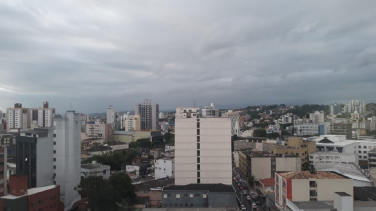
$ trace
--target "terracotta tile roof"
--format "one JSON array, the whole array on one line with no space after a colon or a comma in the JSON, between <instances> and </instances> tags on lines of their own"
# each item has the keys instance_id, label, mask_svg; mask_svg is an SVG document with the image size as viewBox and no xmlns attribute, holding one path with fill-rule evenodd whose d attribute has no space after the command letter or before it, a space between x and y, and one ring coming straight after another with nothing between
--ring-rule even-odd
<instances>
[{"instance_id":1,"label":"terracotta tile roof","mask_svg":"<svg viewBox=\"0 0 376 211\"><path fill-rule=\"evenodd\" d=\"M275 185L275 178L273 177L271 178L261 179L260 182L264 184L264 187L274 187Z\"/></svg>"},{"instance_id":2,"label":"terracotta tile roof","mask_svg":"<svg viewBox=\"0 0 376 211\"><path fill-rule=\"evenodd\" d=\"M301 171L299 172L293 172L279 173L279 175L286 179L347 179L347 178L338 174L331 172L317 171L316 173L312 173L309 171Z\"/></svg>"}]
</instances>

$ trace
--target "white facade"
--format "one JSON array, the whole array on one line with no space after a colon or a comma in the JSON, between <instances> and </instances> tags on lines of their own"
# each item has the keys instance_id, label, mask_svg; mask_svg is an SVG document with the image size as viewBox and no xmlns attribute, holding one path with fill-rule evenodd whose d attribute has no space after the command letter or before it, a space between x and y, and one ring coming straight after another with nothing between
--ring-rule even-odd
<instances>
[{"instance_id":1,"label":"white facade","mask_svg":"<svg viewBox=\"0 0 376 211\"><path fill-rule=\"evenodd\" d=\"M54 140L55 144L53 149L56 153L54 155L54 162L55 168L54 172L56 175L55 179L56 185L60 185L60 199L64 204L66 210L70 209L74 202L80 199L80 196L75 188L80 182L81 162L81 123L80 114L77 114L73 111L68 111L66 115L62 117L54 118L55 132L55 136Z\"/></svg>"},{"instance_id":2,"label":"white facade","mask_svg":"<svg viewBox=\"0 0 376 211\"><path fill-rule=\"evenodd\" d=\"M100 121L98 118L95 122L90 122L86 124L86 135L89 137L105 137L105 123Z\"/></svg>"},{"instance_id":3,"label":"white facade","mask_svg":"<svg viewBox=\"0 0 376 211\"><path fill-rule=\"evenodd\" d=\"M115 125L115 111L112 106L111 104L108 109L107 107L107 114L106 123L108 124L112 124L114 129Z\"/></svg>"},{"instance_id":4,"label":"white facade","mask_svg":"<svg viewBox=\"0 0 376 211\"><path fill-rule=\"evenodd\" d=\"M159 112L159 118L162 119L166 116L165 115L163 112Z\"/></svg>"},{"instance_id":5,"label":"white facade","mask_svg":"<svg viewBox=\"0 0 376 211\"><path fill-rule=\"evenodd\" d=\"M358 156L355 154L349 153L329 152L314 152L309 155L309 161L315 163L346 163L344 164L352 163L357 164L358 162Z\"/></svg>"},{"instance_id":6,"label":"white facade","mask_svg":"<svg viewBox=\"0 0 376 211\"><path fill-rule=\"evenodd\" d=\"M297 134L302 135L315 135L319 134L319 126L316 124L305 124L303 125L296 125L297 129Z\"/></svg>"},{"instance_id":7,"label":"white facade","mask_svg":"<svg viewBox=\"0 0 376 211\"><path fill-rule=\"evenodd\" d=\"M187 107L185 108L176 108L175 131L175 185L184 185L194 183L220 183L228 185L232 185L231 138L231 120L228 118L199 118L199 108L195 107Z\"/></svg>"},{"instance_id":8,"label":"white facade","mask_svg":"<svg viewBox=\"0 0 376 211\"><path fill-rule=\"evenodd\" d=\"M135 173L136 176L138 176L140 172L139 173L140 168L139 166L133 165L126 165L126 171L128 174L131 173Z\"/></svg>"},{"instance_id":9,"label":"white facade","mask_svg":"<svg viewBox=\"0 0 376 211\"><path fill-rule=\"evenodd\" d=\"M91 162L93 163L86 164L82 164L81 167L81 178L86 178L90 176L100 176L104 179L108 179L110 176L110 166L108 165L102 165L98 163L95 161Z\"/></svg>"},{"instance_id":10,"label":"white facade","mask_svg":"<svg viewBox=\"0 0 376 211\"><path fill-rule=\"evenodd\" d=\"M169 177L170 178L176 177L175 176L175 172L174 174L175 168L175 166L174 159L156 159L158 160L154 160L154 173L156 181L158 179Z\"/></svg>"},{"instance_id":11,"label":"white facade","mask_svg":"<svg viewBox=\"0 0 376 211\"><path fill-rule=\"evenodd\" d=\"M141 130L140 125L140 115L136 114L138 115L128 116L124 121L124 130L127 131Z\"/></svg>"},{"instance_id":12,"label":"white facade","mask_svg":"<svg viewBox=\"0 0 376 211\"><path fill-rule=\"evenodd\" d=\"M221 117L227 117L231 119L231 131L232 135L236 135L239 136L241 134L240 129L239 121L240 117L240 113L238 110L237 112L230 110L229 110L221 115L223 116Z\"/></svg>"},{"instance_id":13,"label":"white facade","mask_svg":"<svg viewBox=\"0 0 376 211\"><path fill-rule=\"evenodd\" d=\"M309 114L309 118L312 123L323 123L324 121L324 113L322 110L321 112L317 111L313 113L311 113Z\"/></svg>"},{"instance_id":14,"label":"white facade","mask_svg":"<svg viewBox=\"0 0 376 211\"><path fill-rule=\"evenodd\" d=\"M217 109L215 108L213 103L212 102L210 106L205 106L205 108L201 110L201 116L204 117L219 117L219 109Z\"/></svg>"}]
</instances>

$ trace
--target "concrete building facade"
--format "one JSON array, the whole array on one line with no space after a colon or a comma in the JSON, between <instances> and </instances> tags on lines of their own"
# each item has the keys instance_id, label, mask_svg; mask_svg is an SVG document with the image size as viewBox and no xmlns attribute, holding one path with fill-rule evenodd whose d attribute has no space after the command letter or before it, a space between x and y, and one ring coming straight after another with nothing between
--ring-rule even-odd
<instances>
[{"instance_id":1,"label":"concrete building facade","mask_svg":"<svg viewBox=\"0 0 376 211\"><path fill-rule=\"evenodd\" d=\"M143 130L158 130L159 128L159 104L152 104L150 99L146 99L142 104L136 104L135 109L135 115L139 115L140 117L140 129Z\"/></svg>"},{"instance_id":2,"label":"concrete building facade","mask_svg":"<svg viewBox=\"0 0 376 211\"><path fill-rule=\"evenodd\" d=\"M194 183L219 183L231 185L232 181L231 176L232 176L231 145L231 122L229 118L200 118L200 111L198 107L189 107L183 108L181 107L176 109L175 130L175 184L178 185L184 185Z\"/></svg>"},{"instance_id":3,"label":"concrete building facade","mask_svg":"<svg viewBox=\"0 0 376 211\"><path fill-rule=\"evenodd\" d=\"M168 177L169 178L174 178L175 176L175 166L174 159L164 158L162 159L158 159L154 160L154 176L156 180L159 179Z\"/></svg>"},{"instance_id":4,"label":"concrete building facade","mask_svg":"<svg viewBox=\"0 0 376 211\"><path fill-rule=\"evenodd\" d=\"M331 152L326 152L318 151L316 152L310 153L309 157L309 161L315 163L342 163L346 164L351 163L357 164L358 162L358 156L356 156L356 154L347 153Z\"/></svg>"},{"instance_id":5,"label":"concrete building facade","mask_svg":"<svg viewBox=\"0 0 376 211\"><path fill-rule=\"evenodd\" d=\"M81 179L84 178L86 178L90 176L99 176L103 178L104 179L108 179L110 176L110 166L108 165L102 165L96 162L97 161L92 161L94 162L86 164L81 164Z\"/></svg>"},{"instance_id":6,"label":"concrete building facade","mask_svg":"<svg viewBox=\"0 0 376 211\"><path fill-rule=\"evenodd\" d=\"M352 179L345 177L345 176L330 172L316 172L303 171L299 172L275 173L275 201L276 207L282 210L287 210L287 201L301 202L316 201L334 201L334 192L345 192L353 196L353 183Z\"/></svg>"}]
</instances>

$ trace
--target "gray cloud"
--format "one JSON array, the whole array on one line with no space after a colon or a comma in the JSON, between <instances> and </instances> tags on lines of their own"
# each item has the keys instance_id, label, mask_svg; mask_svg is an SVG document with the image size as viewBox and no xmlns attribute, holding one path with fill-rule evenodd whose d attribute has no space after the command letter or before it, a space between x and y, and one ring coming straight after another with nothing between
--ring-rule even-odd
<instances>
[{"instance_id":1,"label":"gray cloud","mask_svg":"<svg viewBox=\"0 0 376 211\"><path fill-rule=\"evenodd\" d=\"M133 110L134 105L147 97L160 104L161 110L190 105L195 101L201 106L213 102L222 107L235 108L254 104L279 103L327 103L345 101L352 99L362 99L370 102L374 101L376 72L376 15L374 15L375 1L364 1L360 4L353 1L333 1L322 3L315 1L266 1L240 2L211 0L207 1L146 1L142 0L134 1L48 1L44 0L26 1L0 1L0 70L2 82L0 86L0 109L4 110L18 101L29 107L40 106L46 100L61 113L68 109L71 101L77 111L85 113L105 111L108 105L114 105L116 110Z\"/></svg>"}]
</instances>

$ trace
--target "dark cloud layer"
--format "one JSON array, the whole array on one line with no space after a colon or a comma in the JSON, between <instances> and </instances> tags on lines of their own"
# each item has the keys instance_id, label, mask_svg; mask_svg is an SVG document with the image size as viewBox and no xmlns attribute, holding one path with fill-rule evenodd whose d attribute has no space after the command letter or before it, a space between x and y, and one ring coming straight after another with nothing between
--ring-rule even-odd
<instances>
[{"instance_id":1,"label":"dark cloud layer","mask_svg":"<svg viewBox=\"0 0 376 211\"><path fill-rule=\"evenodd\" d=\"M0 94L0 109L4 110L19 101L28 107L40 106L46 100L61 113L69 108L70 102L77 111L85 113L104 111L110 103L118 110L133 110L134 105L147 97L160 104L161 109L172 109L178 106L192 105L194 100L201 106L213 102L222 107L235 108L253 104L290 103L294 104L344 102L351 99L361 99L373 103L376 89L376 28L375 1L331 1L327 2L311 1L223 1L219 0L197 1L143 1L98 0L91 1L75 0L53 1L42 0L32 1L5 0L0 2L0 71L1 75Z\"/></svg>"}]
</instances>

